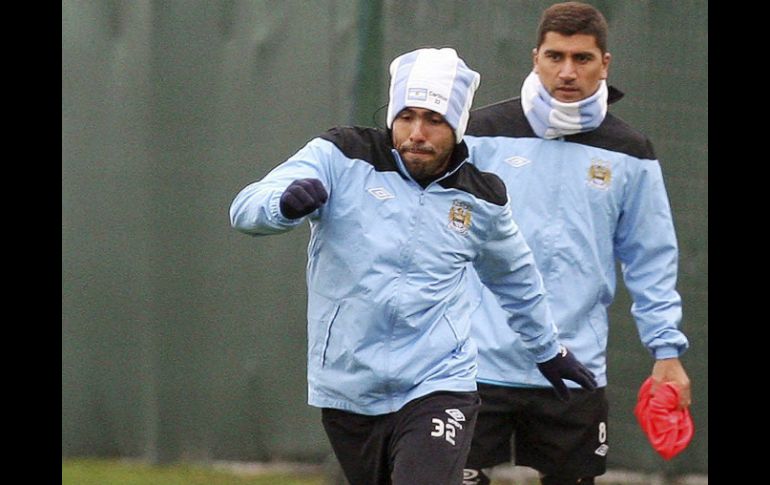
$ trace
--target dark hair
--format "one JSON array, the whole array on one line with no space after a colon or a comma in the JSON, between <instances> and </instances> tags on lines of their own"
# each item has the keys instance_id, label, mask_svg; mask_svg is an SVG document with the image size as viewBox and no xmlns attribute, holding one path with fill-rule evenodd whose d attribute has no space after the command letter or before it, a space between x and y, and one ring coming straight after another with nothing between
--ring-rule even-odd
<instances>
[{"instance_id":1,"label":"dark hair","mask_svg":"<svg viewBox=\"0 0 770 485\"><path fill-rule=\"evenodd\" d=\"M605 17L594 7L584 3L571 1L553 5L545 10L542 14L537 34L537 48L541 46L547 33L554 32L567 36L582 34L594 36L597 45L603 55L607 50L607 39L608 27Z\"/></svg>"}]
</instances>

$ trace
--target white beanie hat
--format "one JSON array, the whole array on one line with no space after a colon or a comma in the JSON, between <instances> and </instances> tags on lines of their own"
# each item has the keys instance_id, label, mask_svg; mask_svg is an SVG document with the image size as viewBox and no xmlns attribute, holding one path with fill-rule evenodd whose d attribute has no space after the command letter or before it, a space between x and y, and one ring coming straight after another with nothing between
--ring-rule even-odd
<instances>
[{"instance_id":1,"label":"white beanie hat","mask_svg":"<svg viewBox=\"0 0 770 485\"><path fill-rule=\"evenodd\" d=\"M460 143L464 135L474 94L480 82L480 74L470 69L452 48L422 48L402 55L393 60L390 66L391 77L388 108L386 124L388 128L392 128L393 121L400 111L407 107L425 108L441 114L454 129L456 143Z\"/></svg>"}]
</instances>

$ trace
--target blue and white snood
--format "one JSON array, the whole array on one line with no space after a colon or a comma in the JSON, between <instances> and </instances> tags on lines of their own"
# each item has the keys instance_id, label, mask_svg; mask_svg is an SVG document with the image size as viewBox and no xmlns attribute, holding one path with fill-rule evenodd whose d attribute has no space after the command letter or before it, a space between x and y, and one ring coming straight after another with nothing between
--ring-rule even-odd
<instances>
[{"instance_id":1,"label":"blue and white snood","mask_svg":"<svg viewBox=\"0 0 770 485\"><path fill-rule=\"evenodd\" d=\"M557 100L550 95L542 84L537 74L533 71L528 76L523 83L521 91L521 102L526 116L535 133L541 138L552 139L567 135L593 130L599 126L606 116L608 103L608 91L606 81L602 80L596 93L585 99L576 102L566 103Z\"/></svg>"}]
</instances>

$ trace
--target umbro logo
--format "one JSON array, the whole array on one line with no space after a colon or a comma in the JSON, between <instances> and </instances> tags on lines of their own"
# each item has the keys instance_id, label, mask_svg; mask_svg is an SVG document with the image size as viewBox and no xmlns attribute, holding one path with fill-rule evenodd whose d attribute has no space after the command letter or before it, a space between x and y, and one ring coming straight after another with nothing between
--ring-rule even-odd
<instances>
[{"instance_id":1,"label":"umbro logo","mask_svg":"<svg viewBox=\"0 0 770 485\"><path fill-rule=\"evenodd\" d=\"M445 411L449 416L457 421L465 421L466 419L464 415L461 410L454 408L450 408L452 409L446 409Z\"/></svg>"},{"instance_id":2,"label":"umbro logo","mask_svg":"<svg viewBox=\"0 0 770 485\"><path fill-rule=\"evenodd\" d=\"M374 187L376 188L371 188L367 190L370 194L379 200L385 200L390 199L396 197L389 192L383 187Z\"/></svg>"},{"instance_id":3,"label":"umbro logo","mask_svg":"<svg viewBox=\"0 0 770 485\"><path fill-rule=\"evenodd\" d=\"M609 446L606 444L602 444L595 450L595 454L599 455L600 456L606 456Z\"/></svg>"},{"instance_id":4,"label":"umbro logo","mask_svg":"<svg viewBox=\"0 0 770 485\"><path fill-rule=\"evenodd\" d=\"M521 167L530 163L532 161L524 157L518 156L513 156L503 160L507 163L512 166L516 168Z\"/></svg>"}]
</instances>

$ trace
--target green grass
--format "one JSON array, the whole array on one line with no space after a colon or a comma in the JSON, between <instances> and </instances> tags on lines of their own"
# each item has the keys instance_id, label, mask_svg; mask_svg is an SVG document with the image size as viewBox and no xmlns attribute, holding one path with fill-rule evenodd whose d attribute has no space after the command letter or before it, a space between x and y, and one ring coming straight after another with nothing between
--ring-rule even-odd
<instances>
[{"instance_id":1,"label":"green grass","mask_svg":"<svg viewBox=\"0 0 770 485\"><path fill-rule=\"evenodd\" d=\"M239 475L199 465L177 464L160 466L117 460L78 459L78 460L62 460L62 485L323 485L323 477L310 477L295 475Z\"/></svg>"},{"instance_id":2,"label":"green grass","mask_svg":"<svg viewBox=\"0 0 770 485\"><path fill-rule=\"evenodd\" d=\"M62 459L62 485L326 485L323 475L311 476L304 474L239 474L203 465L189 464L152 465L132 460L108 459ZM516 481L516 485L539 485L539 480ZM512 482L504 480L493 480L491 485L512 485Z\"/></svg>"},{"instance_id":3,"label":"green grass","mask_svg":"<svg viewBox=\"0 0 770 485\"><path fill-rule=\"evenodd\" d=\"M62 459L62 485L324 485L328 483L321 473L311 477L307 472L291 474L265 473L236 473L200 464L151 465L137 461L116 459ZM657 480L634 478L612 478L608 476L598 478L596 482L605 485L635 485L661 483ZM492 485L540 485L539 479L533 477L519 478L513 481L498 479L492 481ZM707 477L703 481L693 482L708 484ZM331 468L329 472L338 473Z\"/></svg>"}]
</instances>

